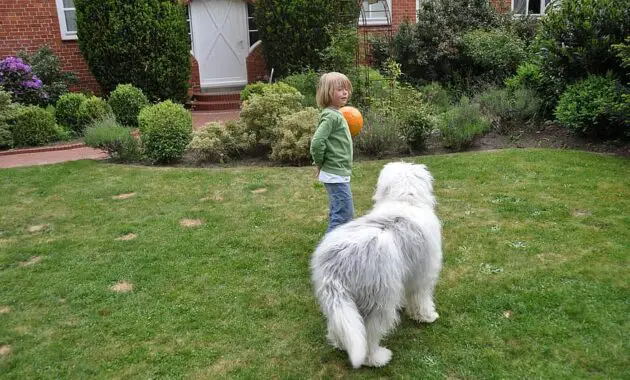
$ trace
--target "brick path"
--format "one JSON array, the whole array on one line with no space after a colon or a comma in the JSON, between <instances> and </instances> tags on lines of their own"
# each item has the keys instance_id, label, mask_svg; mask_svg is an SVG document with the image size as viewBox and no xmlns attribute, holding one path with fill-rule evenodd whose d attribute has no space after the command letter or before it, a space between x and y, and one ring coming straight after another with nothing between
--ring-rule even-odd
<instances>
[{"instance_id":1,"label":"brick path","mask_svg":"<svg viewBox=\"0 0 630 380\"><path fill-rule=\"evenodd\" d=\"M6 151L0 151L0 168L6 168L50 164L68 161L87 159L101 160L109 157L106 152L88 147L83 144L69 144L67 145L56 145L43 147L23 149L18 149ZM193 112L193 128L198 129L208 122L213 121L222 121L221 122L238 119L239 111L205 111Z\"/></svg>"}]
</instances>

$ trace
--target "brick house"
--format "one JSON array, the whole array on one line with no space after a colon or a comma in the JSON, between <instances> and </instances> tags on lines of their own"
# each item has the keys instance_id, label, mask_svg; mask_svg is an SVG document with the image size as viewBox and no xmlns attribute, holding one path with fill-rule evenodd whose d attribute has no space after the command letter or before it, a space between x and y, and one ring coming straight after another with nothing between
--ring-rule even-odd
<instances>
[{"instance_id":1,"label":"brick house","mask_svg":"<svg viewBox=\"0 0 630 380\"><path fill-rule=\"evenodd\" d=\"M240 88L246 84L268 77L269 73L265 65L252 16L253 7L250 0L179 0L188 3L192 48L192 64L191 87L194 92ZM80 82L74 90L89 90L97 94L101 92L80 53L77 41L74 0L1 0L0 5L0 58L13 55L22 50L32 52L45 44L49 45L60 59L62 69L77 74ZM363 30L395 30L405 20L415 20L417 9L421 0L383 0L373 1L363 0L363 15L358 22ZM525 14L544 13L544 8L551 0L488 0L499 9Z\"/></svg>"}]
</instances>

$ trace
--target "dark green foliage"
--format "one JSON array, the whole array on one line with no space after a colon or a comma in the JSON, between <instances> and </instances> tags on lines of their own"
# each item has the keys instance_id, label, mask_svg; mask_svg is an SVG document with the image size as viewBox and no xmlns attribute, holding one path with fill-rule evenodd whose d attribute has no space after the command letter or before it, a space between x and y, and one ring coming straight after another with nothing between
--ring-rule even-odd
<instances>
[{"instance_id":1,"label":"dark green foliage","mask_svg":"<svg viewBox=\"0 0 630 380\"><path fill-rule=\"evenodd\" d=\"M184 102L187 98L188 81L190 76L190 42L187 29L185 8L176 1L152 0L75 0L76 7L79 47L90 68L106 95L116 88L116 84L129 83L141 89L152 102L170 99L177 102Z\"/></svg>"},{"instance_id":2,"label":"dark green foliage","mask_svg":"<svg viewBox=\"0 0 630 380\"><path fill-rule=\"evenodd\" d=\"M55 116L58 123L63 126L71 130L76 134L80 134L83 128L80 120L79 111L80 106L88 97L81 93L66 93L59 98L56 104L55 111Z\"/></svg>"},{"instance_id":3,"label":"dark green foliage","mask_svg":"<svg viewBox=\"0 0 630 380\"><path fill-rule=\"evenodd\" d=\"M424 83L434 81L446 82L450 81L458 76L460 51L458 45L458 37L465 32L475 29L491 29L501 26L501 19L487 0L438 0L434 1L421 1L418 13L418 21L415 25L402 24L395 38L397 61L402 64L403 79L415 83Z\"/></svg>"},{"instance_id":4,"label":"dark green foliage","mask_svg":"<svg viewBox=\"0 0 630 380\"><path fill-rule=\"evenodd\" d=\"M593 75L568 87L566 91L561 96L555 111L555 116L559 122L573 132L585 135L603 137L630 136L630 123L627 118L630 113L630 105L623 98L623 94L627 97L630 91L622 86L614 78Z\"/></svg>"},{"instance_id":5,"label":"dark green foliage","mask_svg":"<svg viewBox=\"0 0 630 380\"><path fill-rule=\"evenodd\" d=\"M134 137L130 134L130 130L120 125L112 118L106 118L94 122L86 129L84 139L85 144L91 147L106 150L113 159L121 161L132 161L139 158L138 144Z\"/></svg>"},{"instance_id":6,"label":"dark green foliage","mask_svg":"<svg viewBox=\"0 0 630 380\"><path fill-rule=\"evenodd\" d=\"M539 115L541 105L541 101L534 90L523 88L518 88L512 91L505 88L492 88L478 95L476 98L482 110L488 117L492 121L494 130L500 133L509 133L517 130L521 131L535 121Z\"/></svg>"},{"instance_id":7,"label":"dark green foliage","mask_svg":"<svg viewBox=\"0 0 630 380\"><path fill-rule=\"evenodd\" d=\"M141 110L138 119L144 151L148 158L154 163L168 163L176 161L183 157L186 147L192 139L192 117L189 111L185 109L182 105L167 100L158 104L146 107Z\"/></svg>"},{"instance_id":8,"label":"dark green foliage","mask_svg":"<svg viewBox=\"0 0 630 380\"><path fill-rule=\"evenodd\" d=\"M470 63L464 66L470 71L470 75L479 78L483 83L494 84L499 84L503 83L504 79L514 73L520 63L525 57L525 44L517 37L503 30L497 29L486 31L478 29L465 33L461 38L460 48L463 56L462 59Z\"/></svg>"},{"instance_id":9,"label":"dark green foliage","mask_svg":"<svg viewBox=\"0 0 630 380\"><path fill-rule=\"evenodd\" d=\"M141 109L149 105L148 99L141 90L130 84L121 84L109 95L108 102L118 122L125 126L136 127L138 124L137 118Z\"/></svg>"},{"instance_id":10,"label":"dark green foliage","mask_svg":"<svg viewBox=\"0 0 630 380\"><path fill-rule=\"evenodd\" d=\"M490 127L490 122L483 117L479 105L470 101L467 97L462 97L459 103L438 117L437 122L438 129L440 130L442 141L444 147L456 150L460 150L470 145L476 137L483 135Z\"/></svg>"},{"instance_id":11,"label":"dark green foliage","mask_svg":"<svg viewBox=\"0 0 630 380\"><path fill-rule=\"evenodd\" d=\"M630 31L630 0L577 0L573 1L559 1L555 6L548 8L547 14L541 21L541 26L531 50L536 56L536 63L540 66L542 75L541 84L541 91L545 101L553 107L567 85L584 78L590 74L604 74L611 71L620 80L625 74L619 58L611 45L621 43Z\"/></svg>"},{"instance_id":12,"label":"dark green foliage","mask_svg":"<svg viewBox=\"0 0 630 380\"><path fill-rule=\"evenodd\" d=\"M12 128L13 140L14 145L19 147L24 146L41 146L53 141L57 138L57 133L55 117L44 109L36 106L24 106L19 109Z\"/></svg>"},{"instance_id":13,"label":"dark green foliage","mask_svg":"<svg viewBox=\"0 0 630 380\"><path fill-rule=\"evenodd\" d=\"M45 44L32 54L25 52L17 53L24 61L31 66L33 71L42 82L42 90L48 96L40 102L42 105L55 104L60 96L68 92L68 86L78 82L78 78L74 73L61 71L59 60L52 49Z\"/></svg>"},{"instance_id":14,"label":"dark green foliage","mask_svg":"<svg viewBox=\"0 0 630 380\"><path fill-rule=\"evenodd\" d=\"M0 149L11 148L13 144L13 140L10 128L8 122L14 118L15 114L15 106L11 100L11 94L0 87Z\"/></svg>"},{"instance_id":15,"label":"dark green foliage","mask_svg":"<svg viewBox=\"0 0 630 380\"><path fill-rule=\"evenodd\" d=\"M428 138L435 127L435 122L427 107L417 107L419 108L410 109L404 116L401 126L401 134L403 139L409 148L413 151L420 151L426 147L426 143Z\"/></svg>"},{"instance_id":16,"label":"dark green foliage","mask_svg":"<svg viewBox=\"0 0 630 380\"><path fill-rule=\"evenodd\" d=\"M255 18L267 63L269 68L274 68L276 76L282 77L292 72L298 72L307 67L318 70L322 67L324 59L321 53L330 46L331 36L327 31L331 27L356 25L359 14L359 9L357 1L316 0L257 0L255 4Z\"/></svg>"}]
</instances>

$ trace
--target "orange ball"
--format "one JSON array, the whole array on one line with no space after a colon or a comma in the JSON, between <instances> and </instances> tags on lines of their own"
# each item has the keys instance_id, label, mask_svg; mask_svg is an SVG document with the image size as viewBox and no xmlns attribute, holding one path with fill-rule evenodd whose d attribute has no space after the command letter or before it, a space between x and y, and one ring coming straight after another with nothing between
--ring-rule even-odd
<instances>
[{"instance_id":1,"label":"orange ball","mask_svg":"<svg viewBox=\"0 0 630 380\"><path fill-rule=\"evenodd\" d=\"M359 134L363 126L363 119L362 115L358 109L351 106L345 106L339 109L339 110L343 115L349 127L351 135L354 137Z\"/></svg>"}]
</instances>

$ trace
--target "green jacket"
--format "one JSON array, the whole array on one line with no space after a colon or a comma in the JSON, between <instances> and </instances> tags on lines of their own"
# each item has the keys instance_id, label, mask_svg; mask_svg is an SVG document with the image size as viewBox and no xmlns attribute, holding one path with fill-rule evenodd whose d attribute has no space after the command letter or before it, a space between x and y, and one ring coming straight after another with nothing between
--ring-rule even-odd
<instances>
[{"instance_id":1,"label":"green jacket","mask_svg":"<svg viewBox=\"0 0 630 380\"><path fill-rule=\"evenodd\" d=\"M324 171L330 173L342 176L350 176L353 157L353 149L352 138L346 121L340 112L331 108L326 108L321 112L318 127L311 141L310 150L314 163Z\"/></svg>"}]
</instances>

